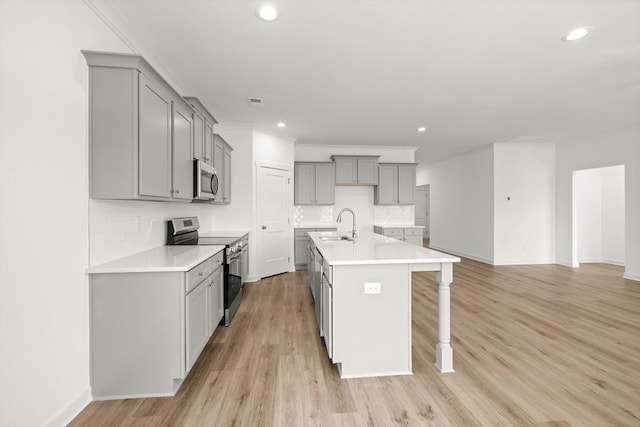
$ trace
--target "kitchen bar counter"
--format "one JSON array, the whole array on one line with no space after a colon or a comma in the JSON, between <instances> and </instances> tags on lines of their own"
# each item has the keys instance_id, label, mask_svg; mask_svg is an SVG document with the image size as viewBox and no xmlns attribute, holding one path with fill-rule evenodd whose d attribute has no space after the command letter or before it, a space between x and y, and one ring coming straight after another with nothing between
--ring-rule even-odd
<instances>
[{"instance_id":1,"label":"kitchen bar counter","mask_svg":"<svg viewBox=\"0 0 640 427\"><path fill-rule=\"evenodd\" d=\"M453 350L450 343L450 285L453 280L453 263L459 262L461 258L370 232L358 234L356 241L340 240L323 240L322 237L338 236L338 233L317 232L308 234L320 260L322 284L320 295L313 295L316 299L320 298L319 330L324 339L328 354L333 363L337 365L341 378L395 375L407 375L412 373L411 316L412 271L431 271L437 273L438 291L438 341L435 352L436 356L435 366L442 373L453 372Z\"/></svg>"},{"instance_id":2,"label":"kitchen bar counter","mask_svg":"<svg viewBox=\"0 0 640 427\"><path fill-rule=\"evenodd\" d=\"M321 252L329 265L356 265L379 264L415 264L460 262L460 258L437 251L405 243L396 239L373 233L360 233L354 242L346 241L322 241L320 236L336 235L332 232L309 233L316 246Z\"/></svg>"},{"instance_id":3,"label":"kitchen bar counter","mask_svg":"<svg viewBox=\"0 0 640 427\"><path fill-rule=\"evenodd\" d=\"M166 272L186 272L224 249L223 245L212 245L208 246L162 246L129 256L87 268L86 272L90 274L109 273L133 273Z\"/></svg>"}]
</instances>

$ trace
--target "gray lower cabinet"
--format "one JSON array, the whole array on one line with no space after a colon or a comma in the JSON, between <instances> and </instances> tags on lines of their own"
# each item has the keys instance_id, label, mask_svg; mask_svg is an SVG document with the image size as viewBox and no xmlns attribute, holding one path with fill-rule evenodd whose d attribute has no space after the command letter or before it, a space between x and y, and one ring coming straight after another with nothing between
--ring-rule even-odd
<instances>
[{"instance_id":1,"label":"gray lower cabinet","mask_svg":"<svg viewBox=\"0 0 640 427\"><path fill-rule=\"evenodd\" d=\"M323 339L325 343L326 350L329 358L332 359L333 329L333 293L332 284L329 279L330 275L329 272L332 267L329 266L322 269L327 269L326 274L323 274L322 279L322 296L321 294L322 325Z\"/></svg>"},{"instance_id":2,"label":"gray lower cabinet","mask_svg":"<svg viewBox=\"0 0 640 427\"><path fill-rule=\"evenodd\" d=\"M375 225L374 230L375 233L383 235L387 237L391 237L417 246L423 246L422 235L422 227L396 227L392 226L388 227Z\"/></svg>"},{"instance_id":3,"label":"gray lower cabinet","mask_svg":"<svg viewBox=\"0 0 640 427\"><path fill-rule=\"evenodd\" d=\"M337 227L316 227L312 228L304 227L296 227L294 230L294 262L296 270L306 269L308 267L309 255L309 241L308 232L325 232L336 231Z\"/></svg>"},{"instance_id":4,"label":"gray lower cabinet","mask_svg":"<svg viewBox=\"0 0 640 427\"><path fill-rule=\"evenodd\" d=\"M193 109L140 55L134 55L83 51L89 68L90 188L90 197L98 199L126 199L191 201L193 192L193 165L185 160L192 157L193 125Z\"/></svg>"},{"instance_id":5,"label":"gray lower cabinet","mask_svg":"<svg viewBox=\"0 0 640 427\"><path fill-rule=\"evenodd\" d=\"M223 253L222 251L187 272L112 273L92 274L90 280L91 378L92 393L95 400L117 399L174 395L198 358L223 316Z\"/></svg>"},{"instance_id":6,"label":"gray lower cabinet","mask_svg":"<svg viewBox=\"0 0 640 427\"><path fill-rule=\"evenodd\" d=\"M378 158L381 156L349 156L335 155L331 157L335 164L335 173L336 177L335 182L336 185L377 185L378 181Z\"/></svg>"},{"instance_id":7,"label":"gray lower cabinet","mask_svg":"<svg viewBox=\"0 0 640 427\"><path fill-rule=\"evenodd\" d=\"M232 148L218 133L213 135L214 140L213 149L214 167L218 172L220 181L220 188L218 196L213 203L218 204L230 204L231 200L231 156Z\"/></svg>"},{"instance_id":8,"label":"gray lower cabinet","mask_svg":"<svg viewBox=\"0 0 640 427\"><path fill-rule=\"evenodd\" d=\"M378 173L378 184L375 188L374 193L374 203L377 205L402 205L415 203L416 169L416 164L410 163L405 164L399 163L380 163Z\"/></svg>"},{"instance_id":9,"label":"gray lower cabinet","mask_svg":"<svg viewBox=\"0 0 640 427\"><path fill-rule=\"evenodd\" d=\"M203 161L213 166L214 134L214 125L218 123L215 119L202 103L195 97L185 97L184 99L188 102L195 111L194 120L193 158Z\"/></svg>"},{"instance_id":10,"label":"gray lower cabinet","mask_svg":"<svg viewBox=\"0 0 640 427\"><path fill-rule=\"evenodd\" d=\"M294 205L333 205L335 201L335 165L331 162L295 162L294 167Z\"/></svg>"}]
</instances>

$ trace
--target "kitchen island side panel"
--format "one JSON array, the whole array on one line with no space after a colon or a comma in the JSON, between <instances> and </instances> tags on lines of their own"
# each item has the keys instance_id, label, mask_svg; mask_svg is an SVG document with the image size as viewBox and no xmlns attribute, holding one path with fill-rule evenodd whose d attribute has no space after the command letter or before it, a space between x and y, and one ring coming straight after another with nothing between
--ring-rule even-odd
<instances>
[{"instance_id":1,"label":"kitchen island side panel","mask_svg":"<svg viewBox=\"0 0 640 427\"><path fill-rule=\"evenodd\" d=\"M370 265L333 265L333 361L340 364L341 378L412 374L411 352L411 278L409 264L388 264ZM365 294L365 283L379 284L380 293Z\"/></svg>"}]
</instances>

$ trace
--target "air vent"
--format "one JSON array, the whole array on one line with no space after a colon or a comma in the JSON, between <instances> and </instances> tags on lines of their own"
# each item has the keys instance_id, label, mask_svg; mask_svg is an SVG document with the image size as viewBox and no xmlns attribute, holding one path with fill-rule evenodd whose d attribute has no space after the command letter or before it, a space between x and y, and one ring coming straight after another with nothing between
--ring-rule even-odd
<instances>
[{"instance_id":1,"label":"air vent","mask_svg":"<svg viewBox=\"0 0 640 427\"><path fill-rule=\"evenodd\" d=\"M254 97L250 97L248 98L249 104L250 106L257 107L264 107L264 102L262 98Z\"/></svg>"}]
</instances>

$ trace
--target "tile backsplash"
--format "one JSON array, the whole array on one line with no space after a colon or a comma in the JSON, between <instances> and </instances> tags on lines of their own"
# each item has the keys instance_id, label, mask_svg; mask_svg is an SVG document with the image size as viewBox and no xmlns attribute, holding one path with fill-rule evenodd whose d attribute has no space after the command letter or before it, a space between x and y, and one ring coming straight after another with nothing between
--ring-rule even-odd
<instances>
[{"instance_id":1,"label":"tile backsplash","mask_svg":"<svg viewBox=\"0 0 640 427\"><path fill-rule=\"evenodd\" d=\"M413 225L415 220L414 213L414 205L390 206L373 206L373 187L340 186L336 187L335 204L331 206L308 206L298 205L294 206L293 222L295 227L316 226L322 225L327 226L336 226L335 220L338 213L343 207L349 207L355 210L357 217L357 228L361 231L372 231L373 224L386 225Z\"/></svg>"},{"instance_id":2,"label":"tile backsplash","mask_svg":"<svg viewBox=\"0 0 640 427\"><path fill-rule=\"evenodd\" d=\"M212 228L214 217L212 205L204 205L180 203L134 201L115 201L90 199L89 205L90 237L89 245L90 255L90 265L96 265L166 244L167 232L167 220L172 217L189 216L198 216L202 231Z\"/></svg>"}]
</instances>

